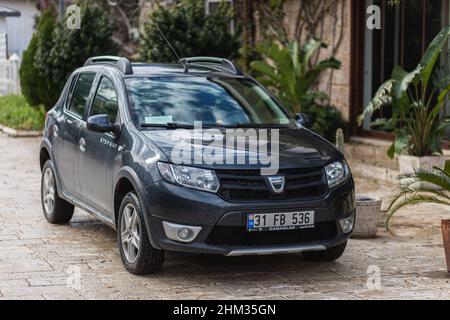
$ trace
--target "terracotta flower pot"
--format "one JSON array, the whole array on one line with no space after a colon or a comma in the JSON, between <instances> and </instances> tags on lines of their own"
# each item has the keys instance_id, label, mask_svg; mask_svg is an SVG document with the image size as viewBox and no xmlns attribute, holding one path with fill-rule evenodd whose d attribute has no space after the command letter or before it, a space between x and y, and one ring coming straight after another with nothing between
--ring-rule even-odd
<instances>
[{"instance_id":1,"label":"terracotta flower pot","mask_svg":"<svg viewBox=\"0 0 450 320\"><path fill-rule=\"evenodd\" d=\"M450 220L443 220L442 223L442 229L444 248L446 258L447 268L447 269L450 274Z\"/></svg>"}]
</instances>

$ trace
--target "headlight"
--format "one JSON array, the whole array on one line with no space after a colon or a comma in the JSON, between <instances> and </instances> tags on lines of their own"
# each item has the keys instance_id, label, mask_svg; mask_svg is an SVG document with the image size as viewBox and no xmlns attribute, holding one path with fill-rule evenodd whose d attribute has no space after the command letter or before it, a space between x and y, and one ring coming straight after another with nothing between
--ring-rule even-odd
<instances>
[{"instance_id":1,"label":"headlight","mask_svg":"<svg viewBox=\"0 0 450 320\"><path fill-rule=\"evenodd\" d=\"M344 161L343 163L339 162L335 162L325 167L326 174L329 187L332 188L340 184L346 180L350 175L350 171L347 163Z\"/></svg>"},{"instance_id":2,"label":"headlight","mask_svg":"<svg viewBox=\"0 0 450 320\"><path fill-rule=\"evenodd\" d=\"M209 192L216 193L220 186L219 181L214 171L184 166L174 165L162 162L158 162L157 166L162 177L166 182L186 187Z\"/></svg>"}]
</instances>

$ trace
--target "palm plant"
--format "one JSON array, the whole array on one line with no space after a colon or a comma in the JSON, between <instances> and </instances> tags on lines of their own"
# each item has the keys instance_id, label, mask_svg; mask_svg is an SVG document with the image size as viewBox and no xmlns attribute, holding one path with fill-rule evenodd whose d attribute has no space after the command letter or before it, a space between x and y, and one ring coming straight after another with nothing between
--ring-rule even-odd
<instances>
[{"instance_id":1,"label":"palm plant","mask_svg":"<svg viewBox=\"0 0 450 320\"><path fill-rule=\"evenodd\" d=\"M387 229L389 230L389 223L394 214L404 207L418 205L424 203L430 203L450 206L450 198L449 194L450 190L450 161L447 161L443 170L436 167L432 170L417 170L412 173L402 175L398 178L403 181L400 192L395 197L390 206L386 211L387 213L385 223Z\"/></svg>"},{"instance_id":2,"label":"palm plant","mask_svg":"<svg viewBox=\"0 0 450 320\"><path fill-rule=\"evenodd\" d=\"M300 113L305 104L309 103L315 99L327 99L327 95L322 92L316 91L312 89L314 85L323 71L329 69L339 69L342 63L334 57L319 61L316 65L312 62L312 58L317 54L318 50L327 46L319 40L310 39L301 48L298 42L291 42L286 46L275 42L268 45L266 44L259 46L258 51L265 59L251 62L251 68L262 75L259 79L263 84L275 90L281 101L295 113Z\"/></svg>"},{"instance_id":3,"label":"palm plant","mask_svg":"<svg viewBox=\"0 0 450 320\"><path fill-rule=\"evenodd\" d=\"M393 109L392 119L378 119L372 125L395 133L395 141L387 153L392 157L396 154L401 154L406 151L409 155L420 156L428 156L437 153L442 154L441 138L449 124L448 118L440 118L440 113L450 91L450 82L448 77L438 78L433 83L432 75L441 53L450 35L450 25L441 31L429 46L418 66L411 72L407 72L399 66L394 68L391 79L382 84L369 104L359 119L360 125L367 115L371 115L385 105L391 105Z\"/></svg>"}]
</instances>

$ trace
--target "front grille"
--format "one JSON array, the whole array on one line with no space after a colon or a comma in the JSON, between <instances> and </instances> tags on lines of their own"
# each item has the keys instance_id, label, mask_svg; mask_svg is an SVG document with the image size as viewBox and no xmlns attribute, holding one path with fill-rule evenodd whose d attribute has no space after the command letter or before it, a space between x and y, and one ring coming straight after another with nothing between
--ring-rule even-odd
<instances>
[{"instance_id":1,"label":"front grille","mask_svg":"<svg viewBox=\"0 0 450 320\"><path fill-rule=\"evenodd\" d=\"M205 242L210 245L223 246L261 246L297 244L333 239L337 234L336 222L317 223L315 228L298 230L257 232L248 232L246 227L233 227L217 226L212 230Z\"/></svg>"},{"instance_id":2,"label":"front grille","mask_svg":"<svg viewBox=\"0 0 450 320\"><path fill-rule=\"evenodd\" d=\"M326 179L323 168L309 168L280 170L277 175L282 175L286 177L285 190L281 195L274 195L269 188L264 177L261 175L259 170L218 170L217 174L221 183L221 187L218 194L226 200L236 202L274 200L299 200L317 198L324 196L328 190Z\"/></svg>"}]
</instances>

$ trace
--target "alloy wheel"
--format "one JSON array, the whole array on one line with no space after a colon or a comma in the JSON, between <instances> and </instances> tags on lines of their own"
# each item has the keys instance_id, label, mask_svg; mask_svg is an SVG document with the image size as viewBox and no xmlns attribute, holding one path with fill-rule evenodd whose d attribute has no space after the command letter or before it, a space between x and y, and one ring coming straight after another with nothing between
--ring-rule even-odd
<instances>
[{"instance_id":1,"label":"alloy wheel","mask_svg":"<svg viewBox=\"0 0 450 320\"><path fill-rule=\"evenodd\" d=\"M52 170L49 168L47 168L44 173L42 192L43 198L43 202L45 210L45 213L48 215L52 214L55 204L55 194L54 179Z\"/></svg>"},{"instance_id":2,"label":"alloy wheel","mask_svg":"<svg viewBox=\"0 0 450 320\"><path fill-rule=\"evenodd\" d=\"M129 263L132 264L136 261L139 253L140 248L141 236L141 228L138 214L136 208L131 204L127 204L123 211L121 225L121 238L122 248L126 258Z\"/></svg>"}]
</instances>

